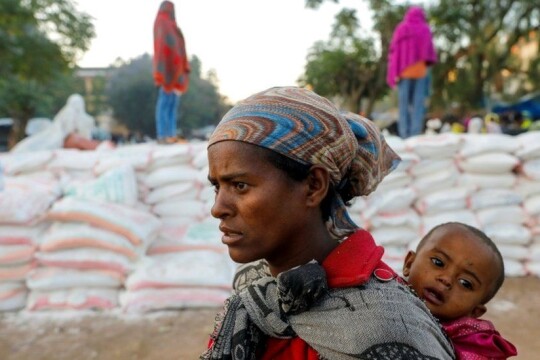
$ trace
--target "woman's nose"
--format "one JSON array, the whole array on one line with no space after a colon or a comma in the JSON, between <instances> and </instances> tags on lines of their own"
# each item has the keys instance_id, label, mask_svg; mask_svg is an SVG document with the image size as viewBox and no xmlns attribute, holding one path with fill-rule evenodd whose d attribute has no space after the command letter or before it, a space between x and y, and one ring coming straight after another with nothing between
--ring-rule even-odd
<instances>
[{"instance_id":1,"label":"woman's nose","mask_svg":"<svg viewBox=\"0 0 540 360\"><path fill-rule=\"evenodd\" d=\"M230 205L228 205L227 195L226 195L224 191L218 191L215 196L214 203L211 209L211 215L215 218L222 219L226 217L230 214Z\"/></svg>"}]
</instances>

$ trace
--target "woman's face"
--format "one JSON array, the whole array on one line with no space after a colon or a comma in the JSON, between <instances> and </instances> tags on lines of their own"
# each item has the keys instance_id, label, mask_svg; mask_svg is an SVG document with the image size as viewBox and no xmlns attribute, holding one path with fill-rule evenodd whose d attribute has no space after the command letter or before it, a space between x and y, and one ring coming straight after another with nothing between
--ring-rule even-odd
<instances>
[{"instance_id":1,"label":"woman's face","mask_svg":"<svg viewBox=\"0 0 540 360\"><path fill-rule=\"evenodd\" d=\"M230 256L235 262L245 263L265 258L269 263L282 264L291 261L309 245L309 239L301 234L309 223L305 201L306 186L304 182L298 182L291 179L283 171L276 168L264 158L261 152L266 151L253 145L236 141L223 141L213 145L208 149L209 167L209 179L216 192L214 205L211 211L212 216L221 220L220 229L223 233L222 242L228 246Z\"/></svg>"}]
</instances>

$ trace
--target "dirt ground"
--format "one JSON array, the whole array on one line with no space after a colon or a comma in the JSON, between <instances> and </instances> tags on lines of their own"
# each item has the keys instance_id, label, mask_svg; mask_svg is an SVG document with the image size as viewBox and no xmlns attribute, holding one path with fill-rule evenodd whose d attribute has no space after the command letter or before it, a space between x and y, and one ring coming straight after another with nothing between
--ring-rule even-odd
<instances>
[{"instance_id":1,"label":"dirt ground","mask_svg":"<svg viewBox=\"0 0 540 360\"><path fill-rule=\"evenodd\" d=\"M145 315L127 315L119 313L44 313L32 314L23 312L16 314L0 315L0 360L47 360L126 359L130 360L145 359L151 360L186 359L196 359L205 348L209 335L213 328L213 320L218 309L204 309L153 313ZM540 278L508 278L497 296L490 304L486 318L494 322L500 332L517 346L519 354L516 359L531 360L539 360L540 348Z\"/></svg>"}]
</instances>

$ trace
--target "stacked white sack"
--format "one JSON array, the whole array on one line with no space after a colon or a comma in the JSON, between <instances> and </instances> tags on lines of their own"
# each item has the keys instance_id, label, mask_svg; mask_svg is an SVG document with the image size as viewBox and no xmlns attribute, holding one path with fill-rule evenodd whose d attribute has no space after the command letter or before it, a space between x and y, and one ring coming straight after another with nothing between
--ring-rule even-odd
<instances>
[{"instance_id":1,"label":"stacked white sack","mask_svg":"<svg viewBox=\"0 0 540 360\"><path fill-rule=\"evenodd\" d=\"M527 255L526 268L529 273L540 277L540 132L536 131L520 134L516 138L520 145L520 149L515 154L521 159L522 163L519 173L520 175L518 185L518 190L523 197L523 207L528 216L530 217L529 228L531 232L531 244Z\"/></svg>"},{"instance_id":2,"label":"stacked white sack","mask_svg":"<svg viewBox=\"0 0 540 360\"><path fill-rule=\"evenodd\" d=\"M149 190L144 181L148 167L149 167L152 154L155 145L150 143L139 144L124 146L113 149L103 150L94 168L94 173L96 176L100 176L114 169L121 167L129 166L134 170L137 185L138 197L139 201L136 206L141 209L145 209L148 207L143 205L143 200L147 195Z\"/></svg>"},{"instance_id":3,"label":"stacked white sack","mask_svg":"<svg viewBox=\"0 0 540 360\"><path fill-rule=\"evenodd\" d=\"M402 160L398 167L380 183L375 191L364 198L355 199L349 211L353 219L370 232L374 238L377 244L385 247L383 259L395 271L400 272L409 243L416 240L419 236L420 220L419 216L411 207L416 197L416 191L410 186L412 179L408 170L419 161L419 157L413 153L407 152L403 140L394 136L387 136L386 140L395 151L399 153Z\"/></svg>"},{"instance_id":4,"label":"stacked white sack","mask_svg":"<svg viewBox=\"0 0 540 360\"><path fill-rule=\"evenodd\" d=\"M177 227L162 227L159 232L156 240L151 243L146 253L149 256L151 256L195 250L207 250L217 252L227 252L227 247L221 241L222 234L219 230L219 220L208 216L206 219L200 222L195 222L189 225Z\"/></svg>"},{"instance_id":5,"label":"stacked white sack","mask_svg":"<svg viewBox=\"0 0 540 360\"><path fill-rule=\"evenodd\" d=\"M54 159L55 155L54 151L39 151L31 153L9 153L1 154L0 160L2 163L3 171L5 176L18 177L22 177L40 180L41 181L52 181L57 179L54 175L49 172L47 168L48 164Z\"/></svg>"},{"instance_id":6,"label":"stacked white sack","mask_svg":"<svg viewBox=\"0 0 540 360\"><path fill-rule=\"evenodd\" d=\"M34 270L28 277L28 286L31 290L27 305L27 310L72 309L110 309L118 306L119 289L124 283L125 277L137 267L138 262L155 236L160 226L159 220L150 213L132 208L126 204L114 203L67 196L55 203L47 215L48 220L55 222L44 236L36 258L41 267ZM81 194L88 194L82 190Z\"/></svg>"},{"instance_id":7,"label":"stacked white sack","mask_svg":"<svg viewBox=\"0 0 540 360\"><path fill-rule=\"evenodd\" d=\"M454 134L444 134L442 135L423 135L410 138L406 140L407 148L420 157L420 161L410 168L410 173L413 178L412 187L417 191L418 196L414 204L415 210L420 214L422 221L420 235L415 241L409 244L409 249L414 250L421 238L437 225L447 222L456 221L478 227L475 216L467 207L467 196L471 190L467 187L457 185L460 173L455 163L455 155L462 147L462 139Z\"/></svg>"},{"instance_id":8,"label":"stacked white sack","mask_svg":"<svg viewBox=\"0 0 540 360\"><path fill-rule=\"evenodd\" d=\"M518 157L514 155L520 145L513 136L499 134L470 134L463 137L464 144L457 158L458 165L463 172L460 178L460 185L473 187L477 190L470 194L469 207L475 214L479 223L479 227L495 242L504 258L506 275L517 276L525 274L524 261L527 254L527 248L531 238L530 232L525 225L528 221L522 206L523 197L516 191L517 177L514 171L518 166L520 162Z\"/></svg>"},{"instance_id":9,"label":"stacked white sack","mask_svg":"<svg viewBox=\"0 0 540 360\"><path fill-rule=\"evenodd\" d=\"M176 309L200 307L221 307L231 292L231 287L236 265L230 260L226 246L221 243L221 234L218 228L219 220L209 218L202 222L183 227L162 229L158 240L152 244L148 251L146 262L130 275L126 282L126 291L120 296L121 306L125 312L143 312L168 309Z\"/></svg>"},{"instance_id":10,"label":"stacked white sack","mask_svg":"<svg viewBox=\"0 0 540 360\"><path fill-rule=\"evenodd\" d=\"M25 306L28 292L25 281L27 274L35 267L34 254L39 238L39 233L43 231L47 224L43 219L47 210L60 193L57 183L44 181L42 177L40 181L24 176L19 177L5 176L5 188L0 193L0 311L9 311L21 309Z\"/></svg>"},{"instance_id":11,"label":"stacked white sack","mask_svg":"<svg viewBox=\"0 0 540 360\"><path fill-rule=\"evenodd\" d=\"M47 225L45 222L40 224L31 226L21 226L0 224L0 311L9 311L18 310L24 308L26 304L28 291L26 284L26 276L35 266L35 262L33 256L39 240L40 233L43 232Z\"/></svg>"},{"instance_id":12,"label":"stacked white sack","mask_svg":"<svg viewBox=\"0 0 540 360\"><path fill-rule=\"evenodd\" d=\"M79 180L86 181L95 177L94 171L94 167L98 162L101 152L99 151L85 151L74 149L59 149L53 151L54 155L53 159L47 164L47 169L62 179L67 182Z\"/></svg>"},{"instance_id":13,"label":"stacked white sack","mask_svg":"<svg viewBox=\"0 0 540 360\"><path fill-rule=\"evenodd\" d=\"M118 166L104 172L96 178L89 178L85 180L74 180L64 183L63 187L64 197L73 197L83 200L98 201L121 204L133 208L144 208L144 204L139 204L138 198L139 194L135 171L131 165L118 165Z\"/></svg>"},{"instance_id":14,"label":"stacked white sack","mask_svg":"<svg viewBox=\"0 0 540 360\"><path fill-rule=\"evenodd\" d=\"M192 161L195 155L204 149L204 143L186 143L155 147L153 152L151 162L144 179L145 184L149 190L144 202L150 206L150 211L162 220L164 227L176 227L183 226L200 221L206 216L204 205L198 198L202 184L206 181L207 171L202 171L193 165Z\"/></svg>"}]
</instances>

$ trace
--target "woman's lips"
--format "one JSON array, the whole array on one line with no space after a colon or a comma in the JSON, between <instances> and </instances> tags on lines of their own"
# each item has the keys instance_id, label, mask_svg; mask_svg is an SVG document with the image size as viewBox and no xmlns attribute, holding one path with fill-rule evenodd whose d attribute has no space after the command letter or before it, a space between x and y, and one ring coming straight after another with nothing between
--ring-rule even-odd
<instances>
[{"instance_id":1,"label":"woman's lips","mask_svg":"<svg viewBox=\"0 0 540 360\"><path fill-rule=\"evenodd\" d=\"M238 233L227 232L223 234L222 239L222 243L229 246L241 240L242 236L242 234Z\"/></svg>"},{"instance_id":2,"label":"woman's lips","mask_svg":"<svg viewBox=\"0 0 540 360\"><path fill-rule=\"evenodd\" d=\"M233 230L226 227L220 226L220 230L223 234L222 239L222 243L229 245L233 244L241 240L242 236L242 233Z\"/></svg>"}]
</instances>

